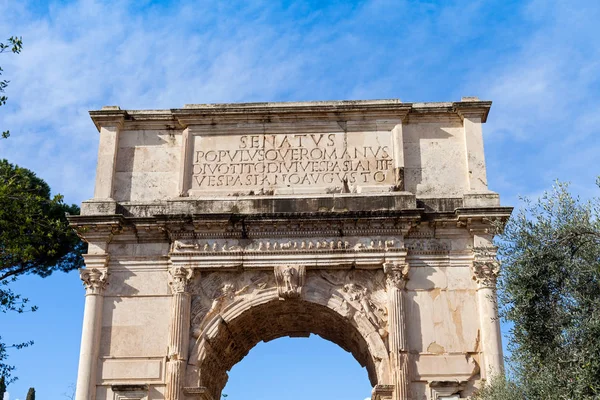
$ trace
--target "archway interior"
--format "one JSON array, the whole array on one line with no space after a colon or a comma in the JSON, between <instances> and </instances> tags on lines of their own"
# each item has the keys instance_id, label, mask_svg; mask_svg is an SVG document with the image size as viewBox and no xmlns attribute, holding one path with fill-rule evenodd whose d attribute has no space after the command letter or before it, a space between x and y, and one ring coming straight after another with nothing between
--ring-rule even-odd
<instances>
[{"instance_id":1,"label":"archway interior","mask_svg":"<svg viewBox=\"0 0 600 400\"><path fill-rule=\"evenodd\" d=\"M315 399L348 400L348 399L361 400L371 397L372 388L365 370L356 361L352 355L333 343L325 340L317 335L312 335L308 338L280 338L266 343L262 342L256 345L242 361L235 365L229 373L229 380L223 391L224 399L298 400Z\"/></svg>"},{"instance_id":2,"label":"archway interior","mask_svg":"<svg viewBox=\"0 0 600 400\"><path fill-rule=\"evenodd\" d=\"M334 343L352 354L358 363L367 369L369 380L372 386L377 385L377 376L374 361L370 354L367 343L351 322L326 306L296 299L290 300L272 300L266 303L254 306L230 321L222 320L216 334L207 346L211 349L200 363L200 383L209 389L214 398L218 399L228 379L227 371L244 358L252 348L262 341L268 341L287 336L294 337L309 337L312 333Z\"/></svg>"}]
</instances>

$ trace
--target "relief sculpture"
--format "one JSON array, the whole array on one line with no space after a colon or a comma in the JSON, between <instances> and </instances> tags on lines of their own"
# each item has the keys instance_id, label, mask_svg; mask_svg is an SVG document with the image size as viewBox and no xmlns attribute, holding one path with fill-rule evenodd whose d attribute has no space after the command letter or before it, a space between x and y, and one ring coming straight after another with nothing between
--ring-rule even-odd
<instances>
[{"instance_id":1,"label":"relief sculpture","mask_svg":"<svg viewBox=\"0 0 600 400\"><path fill-rule=\"evenodd\" d=\"M375 314L373 310L377 307L370 299L368 288L352 283L348 284L344 285L343 290L347 295L347 298L354 304L358 304L357 310L363 313L374 326L378 326L381 321ZM387 313L386 309L382 308L378 310L383 313Z\"/></svg>"},{"instance_id":2,"label":"relief sculpture","mask_svg":"<svg viewBox=\"0 0 600 400\"><path fill-rule=\"evenodd\" d=\"M363 315L373 326L378 328L379 333L383 338L387 337L387 308L386 310L387 299L385 291L385 281L382 273L373 271L358 271L334 270L332 271L322 270L311 277L309 284L328 288L330 296L336 296L342 299L342 303L340 311L345 316L350 319L354 318L357 313Z\"/></svg>"},{"instance_id":3,"label":"relief sculpture","mask_svg":"<svg viewBox=\"0 0 600 400\"><path fill-rule=\"evenodd\" d=\"M358 251L387 251L402 250L401 242L396 239L387 237L379 237L370 239L358 238L353 238L344 240L320 239L305 239L301 240L293 239L276 239L251 241L243 244L234 239L228 240L217 239L205 240L174 240L172 248L173 253L199 253L214 252L225 253L248 252L282 252L329 251L333 252Z\"/></svg>"},{"instance_id":4,"label":"relief sculpture","mask_svg":"<svg viewBox=\"0 0 600 400\"><path fill-rule=\"evenodd\" d=\"M236 274L228 272L213 272L203 275L192 284L192 299L191 322L192 336L199 337L207 322L220 313L227 307L239 301L258 292L274 287L275 283L272 275L265 271L247 271L240 274Z\"/></svg>"},{"instance_id":5,"label":"relief sculpture","mask_svg":"<svg viewBox=\"0 0 600 400\"><path fill-rule=\"evenodd\" d=\"M295 298L300 297L306 274L305 266L295 266L285 265L283 266L276 266L274 271L278 289L279 298Z\"/></svg>"}]
</instances>

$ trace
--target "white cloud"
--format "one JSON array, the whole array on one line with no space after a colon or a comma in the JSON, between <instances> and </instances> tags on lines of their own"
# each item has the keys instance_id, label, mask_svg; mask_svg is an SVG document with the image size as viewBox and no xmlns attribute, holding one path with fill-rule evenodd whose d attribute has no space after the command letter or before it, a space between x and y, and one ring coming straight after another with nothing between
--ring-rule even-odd
<instances>
[{"instance_id":1,"label":"white cloud","mask_svg":"<svg viewBox=\"0 0 600 400\"><path fill-rule=\"evenodd\" d=\"M596 21L600 19L600 7L592 1L574 7L568 2L534 1L519 7L509 6L514 27L491 17L498 11L482 2L448 3L442 8L428 3L393 2L392 13L389 1L371 1L312 9L298 2L288 8L269 2L203 4L183 1L176 7L141 5L133 1L121 0L110 4L93 0L84 0L49 4L47 12L19 2L1 3L0 12L5 23L0 28L0 36L23 35L25 46L22 54L2 58L5 75L10 80L8 104L1 109L3 129L10 128L14 136L0 143L0 156L34 170L71 201L78 202L92 196L98 137L86 111L111 103L127 108L180 108L184 103L399 97L406 101L440 101L472 94L495 101L486 129L490 182L512 199L517 194L549 186L553 179L577 180L580 186L592 185L594 172L582 162L600 149L598 131L600 100L600 43L596 39Z\"/></svg>"},{"instance_id":2,"label":"white cloud","mask_svg":"<svg viewBox=\"0 0 600 400\"><path fill-rule=\"evenodd\" d=\"M11 129L12 137L1 144L0 155L36 171L55 188L59 188L70 199L79 201L91 196L97 141L94 128L87 114L88 109L96 109L105 104L118 104L127 108L163 108L180 107L187 102L222 102L281 98L290 77L301 75L302 57L291 49L292 43L270 27L246 23L233 13L231 20L206 6L194 12L188 7L162 14L131 15L133 3L107 4L86 0L64 6L52 5L50 15L40 19L28 14L22 7L3 6L0 15L19 14L23 21L13 26L4 26L1 33L8 32L24 36L24 50L21 55L3 59L5 69L10 76L9 103L3 110L3 125ZM190 14L198 15L199 19L191 20Z\"/></svg>"},{"instance_id":3,"label":"white cloud","mask_svg":"<svg viewBox=\"0 0 600 400\"><path fill-rule=\"evenodd\" d=\"M554 179L574 181L573 189L585 197L597 194L594 181L600 170L594 167L600 147L600 44L597 40L597 22L600 17L600 5L596 2L582 2L575 7L571 2L559 1L551 2L535 0L514 17L521 18L530 29L515 42L517 50L498 57L489 69L480 72L470 85L476 91L493 100L494 104L486 127L487 135L488 162L499 161L493 170L500 187L494 188L515 198L516 194L539 193L550 187ZM488 151L495 146L503 149L496 153Z\"/></svg>"}]
</instances>

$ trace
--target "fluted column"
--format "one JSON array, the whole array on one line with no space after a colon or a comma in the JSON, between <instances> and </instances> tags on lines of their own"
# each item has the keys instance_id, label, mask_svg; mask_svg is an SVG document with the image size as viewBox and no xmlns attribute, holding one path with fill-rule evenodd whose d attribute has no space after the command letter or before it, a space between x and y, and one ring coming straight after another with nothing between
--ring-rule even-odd
<instances>
[{"instance_id":1,"label":"fluted column","mask_svg":"<svg viewBox=\"0 0 600 400\"><path fill-rule=\"evenodd\" d=\"M86 263L89 267L85 269L80 269L80 275L86 290L86 295L78 372L75 400L94 400L96 393L96 371L98 359L99 341L102 320L103 296L104 290L107 284L108 272L106 268L89 268L91 256L86 256ZM95 258L101 258L100 263L105 266L107 256L95 256Z\"/></svg>"},{"instance_id":2,"label":"fluted column","mask_svg":"<svg viewBox=\"0 0 600 400\"><path fill-rule=\"evenodd\" d=\"M405 263L403 264L387 263L383 265L386 276L386 281L388 297L388 316L390 362L392 370L392 382L395 388L393 398L395 400L405 400L409 398L408 348L406 334L406 321L404 301L404 290L408 277L409 266Z\"/></svg>"},{"instance_id":3,"label":"fluted column","mask_svg":"<svg viewBox=\"0 0 600 400\"><path fill-rule=\"evenodd\" d=\"M474 249L473 278L477 284L477 294L482 343L484 372L484 378L489 379L495 374L504 372L503 355L499 320L498 316L496 290L496 280L500 270L499 264L496 258L496 249L493 247L480 247Z\"/></svg>"},{"instance_id":4,"label":"fluted column","mask_svg":"<svg viewBox=\"0 0 600 400\"><path fill-rule=\"evenodd\" d=\"M183 399L182 391L185 377L185 372L188 354L191 300L191 296L188 290L188 285L193 273L192 268L178 267L174 267L169 270L171 277L170 285L172 293L171 318L169 341L169 349L167 369L167 386L165 396L165 400L178 400Z\"/></svg>"}]
</instances>

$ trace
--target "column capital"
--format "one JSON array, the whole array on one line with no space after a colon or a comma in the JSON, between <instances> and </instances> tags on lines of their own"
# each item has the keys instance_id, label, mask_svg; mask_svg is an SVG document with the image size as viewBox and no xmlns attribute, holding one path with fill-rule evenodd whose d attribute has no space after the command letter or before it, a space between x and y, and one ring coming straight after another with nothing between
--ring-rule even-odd
<instances>
[{"instance_id":1,"label":"column capital","mask_svg":"<svg viewBox=\"0 0 600 400\"><path fill-rule=\"evenodd\" d=\"M108 284L108 276L109 274L107 268L81 268L79 270L81 279L86 290L86 295L102 295L105 289Z\"/></svg>"},{"instance_id":2,"label":"column capital","mask_svg":"<svg viewBox=\"0 0 600 400\"><path fill-rule=\"evenodd\" d=\"M174 266L169 269L169 273L171 278L169 283L171 290L173 294L180 293L184 293L188 290L188 285L194 273L193 269L188 267Z\"/></svg>"},{"instance_id":3,"label":"column capital","mask_svg":"<svg viewBox=\"0 0 600 400\"><path fill-rule=\"evenodd\" d=\"M407 281L408 281L408 275L410 267L408 263L402 263L388 262L383 264L384 272L386 276L386 282L389 287L395 287L399 289L404 289Z\"/></svg>"},{"instance_id":4,"label":"column capital","mask_svg":"<svg viewBox=\"0 0 600 400\"><path fill-rule=\"evenodd\" d=\"M496 281L500 271L500 264L496 257L497 248L493 246L487 247L475 247L473 250L474 255L473 268L473 280L475 280L479 288L496 288Z\"/></svg>"}]
</instances>

